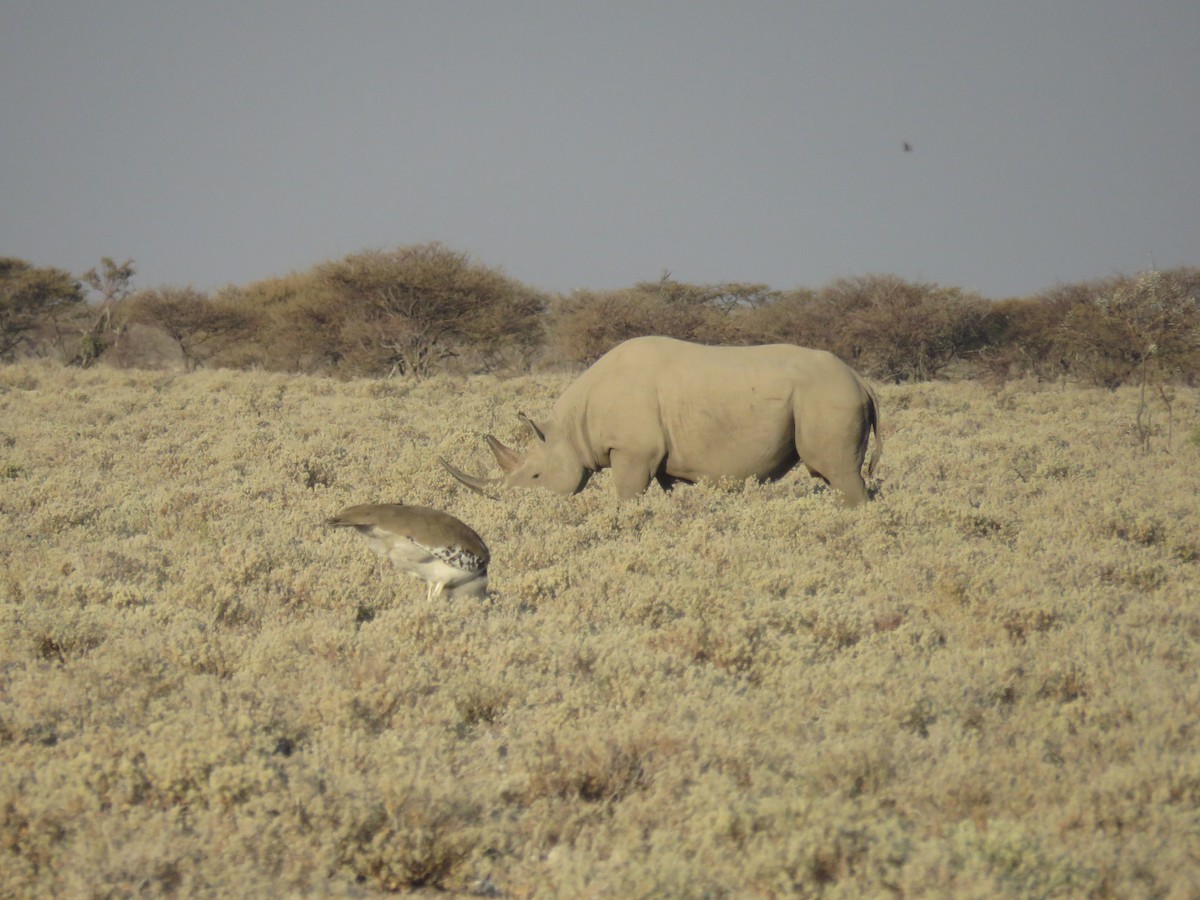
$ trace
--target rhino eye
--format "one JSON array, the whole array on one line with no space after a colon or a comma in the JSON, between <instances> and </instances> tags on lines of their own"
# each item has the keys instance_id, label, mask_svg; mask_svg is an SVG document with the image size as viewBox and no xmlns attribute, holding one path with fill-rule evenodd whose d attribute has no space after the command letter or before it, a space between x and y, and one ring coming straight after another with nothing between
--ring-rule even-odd
<instances>
[{"instance_id":1,"label":"rhino eye","mask_svg":"<svg viewBox=\"0 0 1200 900\"><path fill-rule=\"evenodd\" d=\"M535 473L532 476L532 480L536 480L540 478L540 473Z\"/></svg>"}]
</instances>

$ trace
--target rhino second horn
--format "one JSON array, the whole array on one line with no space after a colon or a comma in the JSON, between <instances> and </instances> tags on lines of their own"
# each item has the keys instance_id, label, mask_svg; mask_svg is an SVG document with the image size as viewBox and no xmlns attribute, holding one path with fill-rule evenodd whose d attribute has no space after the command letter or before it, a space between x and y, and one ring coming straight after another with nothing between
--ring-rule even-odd
<instances>
[{"instance_id":1,"label":"rhino second horn","mask_svg":"<svg viewBox=\"0 0 1200 900\"><path fill-rule=\"evenodd\" d=\"M507 474L520 467L524 461L523 457L503 444L490 433L485 439L493 453L502 471Z\"/></svg>"},{"instance_id":2,"label":"rhino second horn","mask_svg":"<svg viewBox=\"0 0 1200 900\"><path fill-rule=\"evenodd\" d=\"M498 499L492 494L487 492L486 488L501 481L501 478L485 478L469 475L455 467L442 457L438 457L440 463L453 477L472 490L490 499Z\"/></svg>"}]
</instances>

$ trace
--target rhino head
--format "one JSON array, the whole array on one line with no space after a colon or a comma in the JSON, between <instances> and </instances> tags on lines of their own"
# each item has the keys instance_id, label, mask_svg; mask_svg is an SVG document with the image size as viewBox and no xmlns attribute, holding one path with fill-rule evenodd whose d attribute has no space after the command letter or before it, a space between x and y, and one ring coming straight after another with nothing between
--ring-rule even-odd
<instances>
[{"instance_id":1,"label":"rhino head","mask_svg":"<svg viewBox=\"0 0 1200 900\"><path fill-rule=\"evenodd\" d=\"M518 417L532 433L534 438L524 456L507 447L490 433L485 438L503 474L497 477L485 478L466 474L443 459L438 459L451 475L471 489L488 496L487 488L494 485L525 488L543 488L562 495L570 495L582 490L591 473L582 463L577 454L565 439L557 439L554 425L539 425L523 413L519 413Z\"/></svg>"}]
</instances>

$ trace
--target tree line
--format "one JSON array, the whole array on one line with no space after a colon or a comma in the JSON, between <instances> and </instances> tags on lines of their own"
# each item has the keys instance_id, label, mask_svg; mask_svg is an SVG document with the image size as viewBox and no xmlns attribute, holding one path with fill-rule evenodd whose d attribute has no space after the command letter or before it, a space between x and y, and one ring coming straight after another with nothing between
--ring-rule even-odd
<instances>
[{"instance_id":1,"label":"tree line","mask_svg":"<svg viewBox=\"0 0 1200 900\"><path fill-rule=\"evenodd\" d=\"M625 338L656 333L709 344L794 343L833 351L863 373L887 382L926 380L941 376L1062 378L1112 387L1127 383L1195 382L1200 373L1200 269L1178 268L1055 286L1033 296L996 301L953 287L881 275L840 278L817 289L778 290L756 283L688 284L669 275L616 290L579 290L566 295L548 295L445 245L432 243L361 252L296 273L208 293L177 285L134 289L135 264L109 259L78 277L55 267L38 267L20 259L0 258L0 360L37 355L84 367L100 362L123 367L214 366L328 374L339 377L423 377L438 371L513 372L544 366L578 367L588 364Z\"/></svg>"}]
</instances>

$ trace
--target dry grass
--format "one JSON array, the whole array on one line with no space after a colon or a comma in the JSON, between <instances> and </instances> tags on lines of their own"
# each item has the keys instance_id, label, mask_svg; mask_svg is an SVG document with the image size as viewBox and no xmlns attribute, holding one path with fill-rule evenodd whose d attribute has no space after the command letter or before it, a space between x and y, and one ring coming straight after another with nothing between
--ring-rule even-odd
<instances>
[{"instance_id":1,"label":"dry grass","mask_svg":"<svg viewBox=\"0 0 1200 900\"><path fill-rule=\"evenodd\" d=\"M0 865L5 893L17 896L281 895L356 896L420 887L509 896L1152 896L1200 894L1200 540L1198 390L1177 391L1171 452L1161 431L1147 455L1138 448L1135 392L943 383L882 389L886 446L879 500L850 513L805 477L770 485L695 486L618 505L604 476L575 499L527 494L499 504L461 490L436 466L437 455L483 470L482 431L519 443L518 408L543 413L567 381L558 376L350 382L225 371L190 374L69 370L33 364L0 368ZM422 585L377 567L364 546L319 524L343 506L376 500L432 504L464 518L491 543L493 597L487 602L424 602Z\"/></svg>"}]
</instances>

